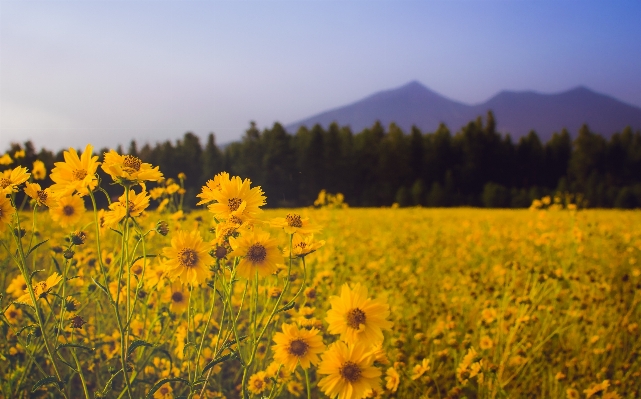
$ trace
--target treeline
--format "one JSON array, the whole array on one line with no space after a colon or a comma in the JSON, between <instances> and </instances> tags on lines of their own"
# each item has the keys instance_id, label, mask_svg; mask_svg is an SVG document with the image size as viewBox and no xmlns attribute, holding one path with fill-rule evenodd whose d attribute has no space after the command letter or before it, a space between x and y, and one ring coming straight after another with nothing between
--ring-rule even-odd
<instances>
[{"instance_id":1,"label":"treeline","mask_svg":"<svg viewBox=\"0 0 641 399\"><path fill-rule=\"evenodd\" d=\"M484 121L480 116L454 134L443 124L434 132L425 133L415 127L406 133L393 123L387 129L378 122L358 133L332 123L327 129L317 125L310 128L302 127L292 136L278 123L261 132L253 122L241 140L221 148L216 144L214 134L210 134L203 146L198 136L188 133L174 143L169 141L140 147L133 140L125 152L159 167L166 177L175 177L180 172L186 173L186 197L195 205L195 196L206 181L221 171L249 178L266 192L269 206L288 207L311 205L321 188L331 193L342 192L350 206L389 206L395 202L400 205L449 206L528 207L534 199L557 192L581 193L590 207L636 208L641 206L641 132L627 128L607 140L583 125L573 141L566 130L554 134L548 142L542 143L535 131L513 143L510 136L497 133L494 115L489 111ZM62 160L62 152L55 155L45 149L36 154L31 143L25 143L26 157L21 161L26 164L36 158L42 159L50 170L56 160Z\"/></svg>"}]
</instances>

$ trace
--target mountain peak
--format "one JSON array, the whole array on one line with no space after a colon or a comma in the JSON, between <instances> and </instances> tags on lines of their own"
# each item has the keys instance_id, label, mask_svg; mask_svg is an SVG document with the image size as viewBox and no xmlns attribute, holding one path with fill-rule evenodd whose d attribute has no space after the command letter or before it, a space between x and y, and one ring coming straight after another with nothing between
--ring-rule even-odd
<instances>
[{"instance_id":1,"label":"mountain peak","mask_svg":"<svg viewBox=\"0 0 641 399\"><path fill-rule=\"evenodd\" d=\"M350 126L353 132L359 132L379 121L385 126L392 122L408 133L413 125L425 132L435 131L440 123L444 123L454 132L458 131L461 127L492 110L497 121L497 127L500 132L510 133L514 139L526 135L534 129L543 141L547 141L554 132L566 128L571 132L576 132L582 124L587 123L593 131L609 136L629 125L635 129L641 128L641 108L626 104L614 98L594 91L582 85L560 93L549 94L532 91L502 91L483 103L474 105L464 104L447 98L429 89L416 79L401 86L378 92L353 103L318 114L287 126L287 131L294 132L301 126L311 127L316 124L326 127L335 122L343 126Z\"/></svg>"}]
</instances>

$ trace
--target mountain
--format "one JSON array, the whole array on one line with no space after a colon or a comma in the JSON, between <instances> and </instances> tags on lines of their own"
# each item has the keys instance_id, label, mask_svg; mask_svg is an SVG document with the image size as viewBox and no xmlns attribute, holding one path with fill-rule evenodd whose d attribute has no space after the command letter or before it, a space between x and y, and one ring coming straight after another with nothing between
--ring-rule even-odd
<instances>
[{"instance_id":1,"label":"mountain","mask_svg":"<svg viewBox=\"0 0 641 399\"><path fill-rule=\"evenodd\" d=\"M497 121L497 129L503 133L510 133L513 138L518 138L526 135L534 129L543 141L547 141L553 133L565 128L574 136L582 124L587 123L590 129L607 137L629 125L636 129L641 129L641 108L624 103L612 97L581 87L557 94L543 94L530 91L521 92L503 91L481 104L469 105L449 99L429 89L416 80L401 87L376 93L354 103L318 114L286 126L287 131L294 132L301 126L312 126L317 123L325 127L335 121L342 126L349 125L355 133L371 126L377 119L386 126L393 121L407 133L414 124L424 132L433 132L442 121L454 132L479 116L485 116L488 110L492 110Z\"/></svg>"}]
</instances>

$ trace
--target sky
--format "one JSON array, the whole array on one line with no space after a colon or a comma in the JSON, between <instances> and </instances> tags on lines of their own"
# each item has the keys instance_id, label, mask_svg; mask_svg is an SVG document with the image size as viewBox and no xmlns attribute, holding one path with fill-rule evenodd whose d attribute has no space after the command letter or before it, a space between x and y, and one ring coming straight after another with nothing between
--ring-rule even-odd
<instances>
[{"instance_id":1,"label":"sky","mask_svg":"<svg viewBox=\"0 0 641 399\"><path fill-rule=\"evenodd\" d=\"M37 149L83 148L89 142L97 148L125 146L134 138L139 145L179 139L189 130L203 139L212 131L218 144L238 140L253 120L263 129L278 121L286 125L327 110L351 103L378 91L394 88L415 80L448 98L470 104L481 103L502 90L531 90L543 93L561 92L581 85L641 108L641 1L501 0L442 0L438 1L366 0L140 1L109 0L68 1L0 1L0 153L12 143L32 140Z\"/></svg>"}]
</instances>

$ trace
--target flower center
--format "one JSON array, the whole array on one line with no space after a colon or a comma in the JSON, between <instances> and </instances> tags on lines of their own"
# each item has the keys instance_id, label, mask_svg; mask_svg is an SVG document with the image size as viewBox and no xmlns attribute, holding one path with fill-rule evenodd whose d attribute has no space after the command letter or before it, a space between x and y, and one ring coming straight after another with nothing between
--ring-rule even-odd
<instances>
[{"instance_id":1,"label":"flower center","mask_svg":"<svg viewBox=\"0 0 641 399\"><path fill-rule=\"evenodd\" d=\"M183 296L182 292L174 292L171 297L172 301L176 303L178 303L182 302L184 297Z\"/></svg>"},{"instance_id":2,"label":"flower center","mask_svg":"<svg viewBox=\"0 0 641 399\"><path fill-rule=\"evenodd\" d=\"M228 199L228 206L231 212L235 211L239 208L242 203L242 200L238 198L232 198Z\"/></svg>"},{"instance_id":3,"label":"flower center","mask_svg":"<svg viewBox=\"0 0 641 399\"><path fill-rule=\"evenodd\" d=\"M259 263L263 262L266 258L266 250L264 246L260 244L253 244L248 250L246 255L249 260L254 263Z\"/></svg>"},{"instance_id":4,"label":"flower center","mask_svg":"<svg viewBox=\"0 0 641 399\"><path fill-rule=\"evenodd\" d=\"M242 225L243 223L243 221L238 217L233 215L229 218L229 222L239 225Z\"/></svg>"},{"instance_id":5,"label":"flower center","mask_svg":"<svg viewBox=\"0 0 641 399\"><path fill-rule=\"evenodd\" d=\"M217 246L216 250L215 251L215 255L217 259L220 259L224 258L227 254L227 249L223 246Z\"/></svg>"},{"instance_id":6,"label":"flower center","mask_svg":"<svg viewBox=\"0 0 641 399\"><path fill-rule=\"evenodd\" d=\"M304 340L300 339L296 339L296 340L291 341L289 346L288 349L288 353L293 356L302 357L307 353L309 346Z\"/></svg>"},{"instance_id":7,"label":"flower center","mask_svg":"<svg viewBox=\"0 0 641 399\"><path fill-rule=\"evenodd\" d=\"M134 156L130 155L125 155L124 157L123 166L127 169L131 169L132 171L136 171L136 172L140 170L142 163L142 161L138 158Z\"/></svg>"},{"instance_id":8,"label":"flower center","mask_svg":"<svg viewBox=\"0 0 641 399\"><path fill-rule=\"evenodd\" d=\"M75 212L75 210L73 206L69 205L65 205L62 210L63 210L64 215L68 216L72 216Z\"/></svg>"},{"instance_id":9,"label":"flower center","mask_svg":"<svg viewBox=\"0 0 641 399\"><path fill-rule=\"evenodd\" d=\"M75 169L72 174L75 180L80 180L84 179L87 175L87 171L83 169Z\"/></svg>"},{"instance_id":10,"label":"flower center","mask_svg":"<svg viewBox=\"0 0 641 399\"><path fill-rule=\"evenodd\" d=\"M189 248L185 248L179 251L179 261L182 267L192 267L196 265L198 261L198 255L195 250Z\"/></svg>"},{"instance_id":11,"label":"flower center","mask_svg":"<svg viewBox=\"0 0 641 399\"><path fill-rule=\"evenodd\" d=\"M48 194L43 190L38 190L37 193L38 201L43 204L46 203L46 202L48 198Z\"/></svg>"},{"instance_id":12,"label":"flower center","mask_svg":"<svg viewBox=\"0 0 641 399\"><path fill-rule=\"evenodd\" d=\"M366 315L360 308L355 308L350 310L347 314L347 325L351 328L355 329L359 329L361 324L365 324L366 319Z\"/></svg>"},{"instance_id":13,"label":"flower center","mask_svg":"<svg viewBox=\"0 0 641 399\"><path fill-rule=\"evenodd\" d=\"M297 247L303 250L306 248L307 244L304 242L302 241L295 246L296 247Z\"/></svg>"},{"instance_id":14,"label":"flower center","mask_svg":"<svg viewBox=\"0 0 641 399\"><path fill-rule=\"evenodd\" d=\"M342 365L339 370L339 374L340 374L342 378L352 383L356 382L360 379L362 372L361 368L355 362L348 361Z\"/></svg>"},{"instance_id":15,"label":"flower center","mask_svg":"<svg viewBox=\"0 0 641 399\"><path fill-rule=\"evenodd\" d=\"M300 228L302 227L302 223L301 216L297 214L291 214L291 213L286 215L286 220L289 226L291 227Z\"/></svg>"},{"instance_id":16,"label":"flower center","mask_svg":"<svg viewBox=\"0 0 641 399\"><path fill-rule=\"evenodd\" d=\"M0 186L1 188L5 188L9 186L11 183L11 181L7 178L3 178L5 177L1 178L0 179Z\"/></svg>"}]
</instances>

